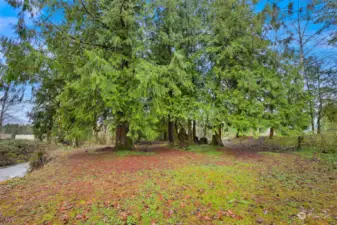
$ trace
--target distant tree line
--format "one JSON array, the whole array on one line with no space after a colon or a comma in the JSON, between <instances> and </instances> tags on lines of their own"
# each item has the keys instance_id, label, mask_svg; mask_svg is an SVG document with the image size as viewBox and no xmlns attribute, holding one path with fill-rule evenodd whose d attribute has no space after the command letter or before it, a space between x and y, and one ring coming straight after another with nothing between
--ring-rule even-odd
<instances>
[{"instance_id":1,"label":"distant tree line","mask_svg":"<svg viewBox=\"0 0 337 225\"><path fill-rule=\"evenodd\" d=\"M0 130L0 133L5 134L11 134L13 138L18 134L33 134L33 129L32 125L28 125L14 124L6 124L2 126Z\"/></svg>"}]
</instances>

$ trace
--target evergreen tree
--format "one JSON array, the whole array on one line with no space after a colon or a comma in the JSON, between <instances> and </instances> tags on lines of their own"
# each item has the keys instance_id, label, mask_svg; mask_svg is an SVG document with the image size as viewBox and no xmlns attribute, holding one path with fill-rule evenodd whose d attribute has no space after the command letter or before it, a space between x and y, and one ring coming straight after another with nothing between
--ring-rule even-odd
<instances>
[{"instance_id":1,"label":"evergreen tree","mask_svg":"<svg viewBox=\"0 0 337 225\"><path fill-rule=\"evenodd\" d=\"M166 132L169 141L173 144L179 144L184 147L195 142L197 120L205 129L205 136L209 128L214 133L212 142L216 145L222 145L222 133L224 129L235 128L239 135L251 129L255 132L260 128L271 127L271 138L274 129L282 133L301 133L307 122L303 114L306 110L305 103L307 98L303 84L303 63L294 63L294 54L289 53L291 40L287 37L281 40L268 38L266 34L277 33L285 26L276 4L267 5L266 10L256 14L255 5L249 1L221 0L205 1L201 0L167 1L118 0L114 1L80 1L70 2L46 0L42 2L25 2L28 6L13 2L24 12L36 12L34 27L30 29L19 25L20 42L4 41L4 45L11 54L7 54L9 70L9 78L13 80L37 82L40 86L35 93L36 105L31 115L34 121L34 129L40 138L55 136L62 136L75 144L91 135L97 136L103 126L110 126L115 133L116 149L131 149L134 141L142 139L154 140ZM24 56L19 67L14 67L20 53ZM54 20L61 14L62 20ZM38 44L31 42L35 38Z\"/></svg>"}]
</instances>

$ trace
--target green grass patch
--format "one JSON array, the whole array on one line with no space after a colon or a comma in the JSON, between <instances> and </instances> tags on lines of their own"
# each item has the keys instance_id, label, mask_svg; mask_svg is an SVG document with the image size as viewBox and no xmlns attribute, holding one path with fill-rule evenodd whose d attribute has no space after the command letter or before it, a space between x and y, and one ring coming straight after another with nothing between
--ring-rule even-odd
<instances>
[{"instance_id":1,"label":"green grass patch","mask_svg":"<svg viewBox=\"0 0 337 225\"><path fill-rule=\"evenodd\" d=\"M223 152L216 149L218 148L217 146L209 145L192 145L187 148L187 150L192 152L205 154L210 155L216 156L223 155Z\"/></svg>"},{"instance_id":2,"label":"green grass patch","mask_svg":"<svg viewBox=\"0 0 337 225\"><path fill-rule=\"evenodd\" d=\"M294 152L294 153L308 159L320 161L337 169L337 152L331 152L323 153L319 150L316 148L311 147L306 147Z\"/></svg>"},{"instance_id":3,"label":"green grass patch","mask_svg":"<svg viewBox=\"0 0 337 225\"><path fill-rule=\"evenodd\" d=\"M82 161L70 158L67 163L56 161L22 179L18 179L0 187L4 197L0 200L3 222L0 217L0 223L9 224L81 224L205 224L327 224L336 224L337 212L335 211L337 200L336 172L327 168L327 163L303 159L315 156L316 152L311 149L303 149L294 153L305 158L290 154L264 152L258 153L267 156L247 159L233 156L219 157L196 157L196 161L191 161L195 155L173 151L175 156L165 160L165 154L157 153L156 157L152 157L144 161L143 158L133 158L132 164L139 163L144 164L153 159L162 162L178 163L178 167L147 169L129 173L122 173L109 169L117 160L117 156L150 155L154 152L118 151L103 156L111 156L102 161L100 157L91 157ZM189 151L204 154L218 152L215 146L191 146ZM303 221L298 217L298 213L305 213L306 217ZM32 191L37 196L33 201L29 201Z\"/></svg>"},{"instance_id":4,"label":"green grass patch","mask_svg":"<svg viewBox=\"0 0 337 225\"><path fill-rule=\"evenodd\" d=\"M285 136L274 136L272 139L266 138L265 141L266 144L270 144L280 146L286 147L290 147L297 146L297 137Z\"/></svg>"},{"instance_id":5,"label":"green grass patch","mask_svg":"<svg viewBox=\"0 0 337 225\"><path fill-rule=\"evenodd\" d=\"M280 153L272 152L259 152L256 154L267 156L279 157L282 155Z\"/></svg>"},{"instance_id":6,"label":"green grass patch","mask_svg":"<svg viewBox=\"0 0 337 225\"><path fill-rule=\"evenodd\" d=\"M151 156L157 154L154 152L146 152L138 151L124 150L120 150L122 151L118 151L114 152L114 155L121 157L134 156Z\"/></svg>"}]
</instances>

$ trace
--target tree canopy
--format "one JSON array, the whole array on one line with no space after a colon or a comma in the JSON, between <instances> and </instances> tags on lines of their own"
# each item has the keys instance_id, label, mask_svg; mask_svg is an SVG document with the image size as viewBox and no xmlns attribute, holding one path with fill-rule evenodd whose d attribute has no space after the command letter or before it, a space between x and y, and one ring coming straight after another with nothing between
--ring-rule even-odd
<instances>
[{"instance_id":1,"label":"tree canopy","mask_svg":"<svg viewBox=\"0 0 337 225\"><path fill-rule=\"evenodd\" d=\"M318 78L312 75L313 68L303 64L307 62L301 45L299 57L291 46L296 34L279 39L277 33L287 29L284 13L272 0L263 10L257 11L257 1L219 0L206 1L202 0L160 0L156 1L134 0L95 1L87 0L65 1L25 1L9 1L13 7L20 8L20 19L16 29L20 39L16 41L3 39L2 43L8 65L7 78L18 81L30 81L39 85L35 93L35 106L31 115L35 132L41 139L61 136L68 140L79 140L93 134L96 138L102 127L109 127L116 140L116 148L130 148L133 142L142 139L151 140L164 138L175 144L179 142L180 136L187 132L189 145L196 142L195 125L213 131L213 144L221 145L221 132L234 127L239 135L248 129L258 133L260 129L271 128L271 137L275 129L281 134L301 134L303 130L308 128L311 109L309 104L312 84L309 80ZM25 26L25 15L31 13L34 25L30 27ZM318 12L316 22L328 20ZM291 14L292 7L289 3L287 13ZM323 5L320 12L330 6ZM303 33L299 30L301 42Z\"/></svg>"}]
</instances>

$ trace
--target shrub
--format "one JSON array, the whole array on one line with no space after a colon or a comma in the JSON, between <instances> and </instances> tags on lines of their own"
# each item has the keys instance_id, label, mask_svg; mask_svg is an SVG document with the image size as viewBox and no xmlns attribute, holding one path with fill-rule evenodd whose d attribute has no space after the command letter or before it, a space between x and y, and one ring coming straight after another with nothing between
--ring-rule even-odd
<instances>
[{"instance_id":1,"label":"shrub","mask_svg":"<svg viewBox=\"0 0 337 225\"><path fill-rule=\"evenodd\" d=\"M49 162L51 158L45 149L46 148L41 148L39 149L33 153L29 161L30 165L30 172L34 170L38 169L42 167L47 163Z\"/></svg>"},{"instance_id":2,"label":"shrub","mask_svg":"<svg viewBox=\"0 0 337 225\"><path fill-rule=\"evenodd\" d=\"M12 165L13 164L25 162L29 161L29 160L35 151L45 144L36 141L20 140L2 140L4 141L0 141L0 166Z\"/></svg>"}]
</instances>

